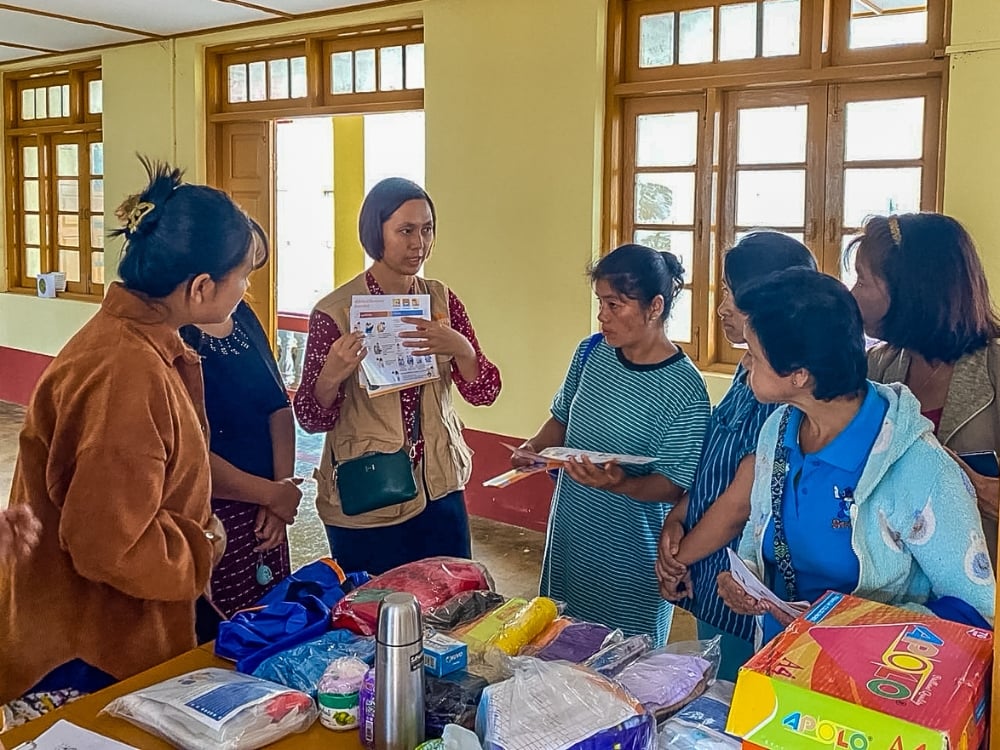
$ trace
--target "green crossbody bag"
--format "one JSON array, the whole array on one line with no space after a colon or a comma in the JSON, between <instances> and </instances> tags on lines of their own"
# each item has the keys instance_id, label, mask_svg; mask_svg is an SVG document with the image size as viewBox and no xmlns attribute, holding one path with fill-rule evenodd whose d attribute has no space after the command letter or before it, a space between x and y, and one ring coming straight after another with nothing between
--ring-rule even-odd
<instances>
[{"instance_id":1,"label":"green crossbody bag","mask_svg":"<svg viewBox=\"0 0 1000 750\"><path fill-rule=\"evenodd\" d=\"M413 469L413 460L420 433L420 402L418 402L410 444L393 453L370 452L356 458L335 464L335 480L343 513L348 516L354 516L404 503L413 500L418 494Z\"/></svg>"}]
</instances>

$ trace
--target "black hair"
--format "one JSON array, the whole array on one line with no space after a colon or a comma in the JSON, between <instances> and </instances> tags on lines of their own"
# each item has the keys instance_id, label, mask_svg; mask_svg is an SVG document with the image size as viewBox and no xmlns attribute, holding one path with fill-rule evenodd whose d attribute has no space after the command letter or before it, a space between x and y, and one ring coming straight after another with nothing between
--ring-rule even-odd
<instances>
[{"instance_id":1,"label":"black hair","mask_svg":"<svg viewBox=\"0 0 1000 750\"><path fill-rule=\"evenodd\" d=\"M126 240L118 272L126 288L156 299L166 297L180 285L200 274L207 274L217 282L240 266L251 252L255 253L253 268L259 268L266 263L269 250L265 232L230 197L220 190L206 186L182 183L182 170L140 157L150 181L142 192L126 201L121 209L124 226L111 232L111 236L124 236Z\"/></svg>"},{"instance_id":2,"label":"black hair","mask_svg":"<svg viewBox=\"0 0 1000 750\"><path fill-rule=\"evenodd\" d=\"M726 285L734 296L751 284L770 274L790 268L803 268L813 271L817 270L815 258L806 246L789 235L769 230L758 230L743 236L725 255L723 261L723 275Z\"/></svg>"},{"instance_id":3,"label":"black hair","mask_svg":"<svg viewBox=\"0 0 1000 750\"><path fill-rule=\"evenodd\" d=\"M657 295L662 295L665 303L661 319L667 321L674 301L683 288L684 269L679 259L671 253L636 244L625 244L610 252L590 267L589 276L592 283L602 280L606 281L618 295L637 300L643 310L648 309Z\"/></svg>"},{"instance_id":4,"label":"black hair","mask_svg":"<svg viewBox=\"0 0 1000 750\"><path fill-rule=\"evenodd\" d=\"M364 199L359 216L359 231L360 241L367 255L376 261L382 260L384 253L383 225L403 204L411 200L422 200L428 203L436 230L436 214L433 202L425 190L414 182L400 177L384 178L372 188Z\"/></svg>"},{"instance_id":5,"label":"black hair","mask_svg":"<svg viewBox=\"0 0 1000 750\"><path fill-rule=\"evenodd\" d=\"M985 347L990 340L1000 336L1000 323L991 298L985 273L973 240L961 224L952 217L931 212L869 217L862 234L848 245L844 259L862 258L867 268L887 285L889 306L878 331L879 337L894 347L915 351L928 360L952 363L964 355Z\"/></svg>"},{"instance_id":6,"label":"black hair","mask_svg":"<svg viewBox=\"0 0 1000 750\"><path fill-rule=\"evenodd\" d=\"M839 281L827 275L804 269L792 268L773 274L743 290L735 298L736 305L748 318L748 324L760 342L770 366L783 378L802 368L808 371L814 380L813 395L818 400L828 401L843 396L860 394L865 389L867 369L863 324L859 307L848 289Z\"/></svg>"}]
</instances>

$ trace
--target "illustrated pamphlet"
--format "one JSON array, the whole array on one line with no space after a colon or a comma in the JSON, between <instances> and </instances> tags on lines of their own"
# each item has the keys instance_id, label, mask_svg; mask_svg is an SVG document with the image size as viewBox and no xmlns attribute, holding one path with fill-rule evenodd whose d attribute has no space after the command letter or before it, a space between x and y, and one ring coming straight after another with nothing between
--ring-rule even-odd
<instances>
[{"instance_id":1,"label":"illustrated pamphlet","mask_svg":"<svg viewBox=\"0 0 1000 750\"><path fill-rule=\"evenodd\" d=\"M613 463L628 465L643 465L655 462L657 458L576 449L560 446L547 448L537 453L506 444L501 444L512 451L513 456L533 461L531 465L511 470L485 481L482 486L500 488L508 486L536 473L559 469L567 462L585 457L591 462L598 465Z\"/></svg>"},{"instance_id":2,"label":"illustrated pamphlet","mask_svg":"<svg viewBox=\"0 0 1000 750\"><path fill-rule=\"evenodd\" d=\"M367 352L359 370L359 383L372 397L431 382L440 378L436 356L414 356L413 349L405 346L399 333L416 330L412 324L404 323L402 319L407 317L431 319L430 295L354 295L349 315L351 329L362 334Z\"/></svg>"}]
</instances>

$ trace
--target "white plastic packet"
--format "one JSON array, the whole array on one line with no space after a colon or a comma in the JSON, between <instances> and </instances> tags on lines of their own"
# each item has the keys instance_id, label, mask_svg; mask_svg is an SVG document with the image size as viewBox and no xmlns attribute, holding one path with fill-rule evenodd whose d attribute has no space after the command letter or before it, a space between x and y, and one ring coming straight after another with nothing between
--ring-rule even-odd
<instances>
[{"instance_id":1,"label":"white plastic packet","mask_svg":"<svg viewBox=\"0 0 1000 750\"><path fill-rule=\"evenodd\" d=\"M265 680L218 668L206 668L182 675L120 697L112 701L101 713L125 719L184 750L254 750L293 733L306 731L317 718L318 712L311 696Z\"/></svg>"},{"instance_id":2,"label":"white plastic packet","mask_svg":"<svg viewBox=\"0 0 1000 750\"><path fill-rule=\"evenodd\" d=\"M734 690L733 683L721 680L714 683L708 690L663 724L658 735L658 750L740 750L741 740L725 733L725 728Z\"/></svg>"}]
</instances>

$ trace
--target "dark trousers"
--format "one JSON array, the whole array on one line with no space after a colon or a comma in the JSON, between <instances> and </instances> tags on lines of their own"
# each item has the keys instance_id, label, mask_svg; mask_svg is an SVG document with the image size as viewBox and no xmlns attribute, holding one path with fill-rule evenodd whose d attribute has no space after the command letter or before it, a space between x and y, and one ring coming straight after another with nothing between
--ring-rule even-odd
<instances>
[{"instance_id":1,"label":"dark trousers","mask_svg":"<svg viewBox=\"0 0 1000 750\"><path fill-rule=\"evenodd\" d=\"M398 525L374 528L354 529L326 526L332 555L346 572L365 571L374 576L404 564L429 557L448 556L471 559L471 543L468 516L462 491L456 491L438 500L429 502L420 514Z\"/></svg>"}]
</instances>

